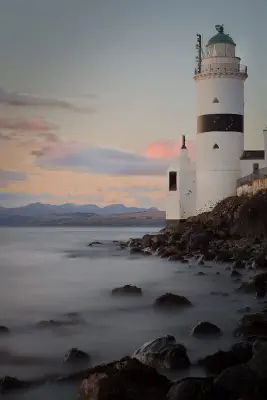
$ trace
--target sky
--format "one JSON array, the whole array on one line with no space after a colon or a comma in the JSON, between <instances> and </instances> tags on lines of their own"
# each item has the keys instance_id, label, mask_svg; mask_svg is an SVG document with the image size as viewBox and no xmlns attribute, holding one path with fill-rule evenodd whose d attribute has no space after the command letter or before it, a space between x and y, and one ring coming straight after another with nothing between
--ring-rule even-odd
<instances>
[{"instance_id":1,"label":"sky","mask_svg":"<svg viewBox=\"0 0 267 400\"><path fill-rule=\"evenodd\" d=\"M68 202L80 204L94 203L102 206L114 203L123 203L128 206L165 208L166 170L172 158L179 153L181 135L185 134L189 141L193 139L196 131L195 86L194 79L196 33L202 33L205 44L216 32L214 26L221 23L237 44L237 55L241 57L241 63L248 66L248 78L245 84L245 146L249 150L263 147L262 131L267 125L267 51L266 42L267 0L257 0L119 0L0 0L0 205L10 207L37 201L56 204Z\"/></svg>"}]
</instances>

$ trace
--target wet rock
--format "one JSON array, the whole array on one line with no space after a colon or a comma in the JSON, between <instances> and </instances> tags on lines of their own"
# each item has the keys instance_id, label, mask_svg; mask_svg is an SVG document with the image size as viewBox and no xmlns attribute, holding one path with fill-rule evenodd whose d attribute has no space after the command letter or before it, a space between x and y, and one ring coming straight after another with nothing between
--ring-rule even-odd
<instances>
[{"instance_id":1,"label":"wet rock","mask_svg":"<svg viewBox=\"0 0 267 400\"><path fill-rule=\"evenodd\" d=\"M102 243L98 241L94 241L90 243L89 242L88 247L91 247L95 245L101 245Z\"/></svg>"},{"instance_id":2,"label":"wet rock","mask_svg":"<svg viewBox=\"0 0 267 400\"><path fill-rule=\"evenodd\" d=\"M163 368L171 370L175 370L179 369L186 368L191 364L189 359L187 355L186 348L181 344L177 343L175 337L168 335L166 336L157 338L154 340L146 343L133 353L132 357L137 359L144 364L156 368Z\"/></svg>"},{"instance_id":3,"label":"wet rock","mask_svg":"<svg viewBox=\"0 0 267 400\"><path fill-rule=\"evenodd\" d=\"M182 379L172 385L168 393L167 392L166 400L210 400L214 399L219 400L223 400L222 393L215 393L213 381L213 378L207 377L209 378L198 378L190 377L188 378Z\"/></svg>"},{"instance_id":4,"label":"wet rock","mask_svg":"<svg viewBox=\"0 0 267 400\"><path fill-rule=\"evenodd\" d=\"M181 252L177 252L177 253L172 255L167 259L170 261L179 261L183 260L183 253Z\"/></svg>"},{"instance_id":5,"label":"wet rock","mask_svg":"<svg viewBox=\"0 0 267 400\"><path fill-rule=\"evenodd\" d=\"M160 308L170 308L174 307L175 308L179 308L187 306L192 306L192 303L184 296L179 295L170 293L167 293L157 298L154 304L155 307Z\"/></svg>"},{"instance_id":6,"label":"wet rock","mask_svg":"<svg viewBox=\"0 0 267 400\"><path fill-rule=\"evenodd\" d=\"M145 400L164 400L170 386L169 380L165 377L159 374L155 369L141 363L136 359L132 359L127 357L117 362L109 365L98 366L98 368L94 368L86 379L82 382L79 393L79 400Z\"/></svg>"},{"instance_id":7,"label":"wet rock","mask_svg":"<svg viewBox=\"0 0 267 400\"><path fill-rule=\"evenodd\" d=\"M196 276L206 276L207 274L201 271L200 271L196 273Z\"/></svg>"},{"instance_id":8,"label":"wet rock","mask_svg":"<svg viewBox=\"0 0 267 400\"><path fill-rule=\"evenodd\" d=\"M112 291L112 295L139 295L139 296L143 294L142 291L142 289L136 286L132 285L125 285L125 286L114 288Z\"/></svg>"},{"instance_id":9,"label":"wet rock","mask_svg":"<svg viewBox=\"0 0 267 400\"><path fill-rule=\"evenodd\" d=\"M213 374L219 374L225 369L235 365L246 363L252 358L252 343L242 342L234 345L230 350L226 351L222 351L220 350L211 355L207 356L204 358L199 360L197 364L204 366L207 371Z\"/></svg>"},{"instance_id":10,"label":"wet rock","mask_svg":"<svg viewBox=\"0 0 267 400\"><path fill-rule=\"evenodd\" d=\"M253 392L254 388L257 383L257 375L249 368L247 364L238 364L240 365L233 366L224 370L219 376L215 378L214 383L215 387L223 390L228 393L229 397L224 397L227 399L234 399L236 400L246 398L246 396Z\"/></svg>"},{"instance_id":11,"label":"wet rock","mask_svg":"<svg viewBox=\"0 0 267 400\"><path fill-rule=\"evenodd\" d=\"M205 322L199 322L192 330L191 334L196 336L199 335L216 335L221 334L221 331L219 327L209 322L203 321Z\"/></svg>"},{"instance_id":12,"label":"wet rock","mask_svg":"<svg viewBox=\"0 0 267 400\"><path fill-rule=\"evenodd\" d=\"M221 275L219 271L218 271L213 275L217 276Z\"/></svg>"},{"instance_id":13,"label":"wet rock","mask_svg":"<svg viewBox=\"0 0 267 400\"><path fill-rule=\"evenodd\" d=\"M256 373L259 378L266 379L267 375L267 341L258 340L254 342L253 347L253 356L251 360L249 361L248 366Z\"/></svg>"},{"instance_id":14,"label":"wet rock","mask_svg":"<svg viewBox=\"0 0 267 400\"><path fill-rule=\"evenodd\" d=\"M261 253L263 254L258 255L254 260L252 265L254 269L263 269L267 268L267 262L265 253Z\"/></svg>"},{"instance_id":15,"label":"wet rock","mask_svg":"<svg viewBox=\"0 0 267 400\"><path fill-rule=\"evenodd\" d=\"M26 381L22 381L14 377L6 376L1 380L0 381L0 393L8 392L14 390L28 388L31 384L31 383Z\"/></svg>"},{"instance_id":16,"label":"wet rock","mask_svg":"<svg viewBox=\"0 0 267 400\"><path fill-rule=\"evenodd\" d=\"M130 247L129 249L129 253L132 254L138 254L143 253L143 249L139 247Z\"/></svg>"},{"instance_id":17,"label":"wet rock","mask_svg":"<svg viewBox=\"0 0 267 400\"><path fill-rule=\"evenodd\" d=\"M203 257L204 255L204 260L207 261L213 261L216 257L216 253L213 251L209 249L210 250L204 251Z\"/></svg>"},{"instance_id":18,"label":"wet rock","mask_svg":"<svg viewBox=\"0 0 267 400\"><path fill-rule=\"evenodd\" d=\"M149 256L152 255L152 248L151 247L147 247L142 250L142 254L145 255Z\"/></svg>"},{"instance_id":19,"label":"wet rock","mask_svg":"<svg viewBox=\"0 0 267 400\"><path fill-rule=\"evenodd\" d=\"M234 270L232 270L231 275L231 277L235 277L234 278L242 276L238 271Z\"/></svg>"},{"instance_id":20,"label":"wet rock","mask_svg":"<svg viewBox=\"0 0 267 400\"><path fill-rule=\"evenodd\" d=\"M2 335L10 333L10 331L8 327L4 326L0 326L0 335Z\"/></svg>"},{"instance_id":21,"label":"wet rock","mask_svg":"<svg viewBox=\"0 0 267 400\"><path fill-rule=\"evenodd\" d=\"M90 358L89 354L76 348L71 348L66 354L64 358L64 362L67 363L77 363L88 362Z\"/></svg>"},{"instance_id":22,"label":"wet rock","mask_svg":"<svg viewBox=\"0 0 267 400\"><path fill-rule=\"evenodd\" d=\"M231 261L233 256L231 252L225 250L221 250L220 252L219 250L216 256L215 260L219 262L227 262Z\"/></svg>"},{"instance_id":23,"label":"wet rock","mask_svg":"<svg viewBox=\"0 0 267 400\"><path fill-rule=\"evenodd\" d=\"M67 321L52 320L52 319L50 320L44 320L40 321L37 323L37 327L43 328L50 327L59 327L65 324L67 324Z\"/></svg>"},{"instance_id":24,"label":"wet rock","mask_svg":"<svg viewBox=\"0 0 267 400\"><path fill-rule=\"evenodd\" d=\"M263 336L267 336L267 322L266 317L264 314L260 313L256 313L252 314L247 314L243 316L239 322L239 326L234 332L236 336L254 337Z\"/></svg>"},{"instance_id":25,"label":"wet rock","mask_svg":"<svg viewBox=\"0 0 267 400\"><path fill-rule=\"evenodd\" d=\"M233 265L233 269L245 269L245 267L246 267L244 262L240 260L238 260L234 262Z\"/></svg>"},{"instance_id":26,"label":"wet rock","mask_svg":"<svg viewBox=\"0 0 267 400\"><path fill-rule=\"evenodd\" d=\"M221 292L211 291L209 294L213 296L217 296L220 295L218 296L228 297L229 295L229 294L225 292Z\"/></svg>"}]
</instances>

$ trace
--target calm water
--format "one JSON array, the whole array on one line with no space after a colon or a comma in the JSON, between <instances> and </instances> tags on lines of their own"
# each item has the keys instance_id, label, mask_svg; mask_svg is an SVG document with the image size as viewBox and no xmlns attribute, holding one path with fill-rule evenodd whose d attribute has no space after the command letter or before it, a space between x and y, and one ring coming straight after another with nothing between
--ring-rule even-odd
<instances>
[{"instance_id":1,"label":"calm water","mask_svg":"<svg viewBox=\"0 0 267 400\"><path fill-rule=\"evenodd\" d=\"M255 301L251 296L240 295L232 292L236 286L229 277L230 273L222 265L205 268L192 264L188 265L171 262L154 257L145 257L128 254L127 250L118 250L112 241L142 236L152 228L1 228L0 233L0 325L7 325L13 331L9 336L0 336L0 376L9 375L25 378L39 377L51 373L65 373L70 371L70 367L63 364L62 360L67 350L73 347L77 347L91 354L93 364L118 358L131 353L146 341L161 335L170 334L187 346L191 361L217 350L227 348L233 340L232 332L241 316L237 310L247 305L257 308ZM60 398L67 400L76 399L77 387L46 386L25 393L8 395L6 399L49 399L54 400ZM156 297L169 291L187 296L194 304L194 308L173 312L156 312L151 305ZM200 320L206 320L218 324L224 332L221 338L204 340L195 339L190 336L190 328ZM135 284L143 288L144 296L140 298L114 298L110 296L110 289L125 284ZM51 320L67 321L62 326L54 328L41 328L36 325L40 320ZM72 312L79 313L79 320L72 321L65 315ZM87 247L88 242L98 240L104 244L93 247ZM228 293L230 296L210 295L211 291ZM202 269L208 276L195 276ZM221 276L213 275L220 270ZM203 372L192 370L191 374Z\"/></svg>"}]
</instances>

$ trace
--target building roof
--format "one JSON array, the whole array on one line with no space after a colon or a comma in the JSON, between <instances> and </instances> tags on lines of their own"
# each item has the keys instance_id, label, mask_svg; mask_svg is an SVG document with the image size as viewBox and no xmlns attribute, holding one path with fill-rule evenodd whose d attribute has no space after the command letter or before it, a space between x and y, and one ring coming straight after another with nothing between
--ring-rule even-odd
<instances>
[{"instance_id":1,"label":"building roof","mask_svg":"<svg viewBox=\"0 0 267 400\"><path fill-rule=\"evenodd\" d=\"M244 150L240 158L240 160L260 160L264 159L265 155L265 151L263 150Z\"/></svg>"},{"instance_id":2,"label":"building roof","mask_svg":"<svg viewBox=\"0 0 267 400\"><path fill-rule=\"evenodd\" d=\"M218 32L218 33L211 38L210 39L208 42L207 46L214 44L221 43L231 44L235 46L237 46L236 45L233 40L228 34L224 33L224 29L223 25L216 25L215 27Z\"/></svg>"}]
</instances>

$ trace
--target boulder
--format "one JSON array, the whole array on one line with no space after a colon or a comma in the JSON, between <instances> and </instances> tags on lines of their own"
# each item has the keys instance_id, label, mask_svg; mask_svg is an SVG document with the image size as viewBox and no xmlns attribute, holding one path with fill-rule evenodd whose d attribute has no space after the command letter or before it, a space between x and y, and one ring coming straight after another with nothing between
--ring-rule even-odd
<instances>
[{"instance_id":1,"label":"boulder","mask_svg":"<svg viewBox=\"0 0 267 400\"><path fill-rule=\"evenodd\" d=\"M194 275L199 276L206 276L207 274L201 271L198 272Z\"/></svg>"},{"instance_id":2,"label":"boulder","mask_svg":"<svg viewBox=\"0 0 267 400\"><path fill-rule=\"evenodd\" d=\"M139 296L143 294L142 291L142 289L136 286L132 285L125 285L125 286L114 288L112 291L112 295L137 295Z\"/></svg>"},{"instance_id":3,"label":"boulder","mask_svg":"<svg viewBox=\"0 0 267 400\"><path fill-rule=\"evenodd\" d=\"M8 327L4 326L1 326L0 324L0 335L5 334L11 333L10 332L10 331Z\"/></svg>"},{"instance_id":4,"label":"boulder","mask_svg":"<svg viewBox=\"0 0 267 400\"><path fill-rule=\"evenodd\" d=\"M89 242L88 247L92 247L94 245L101 245L102 243L98 241L94 241L90 243Z\"/></svg>"},{"instance_id":5,"label":"boulder","mask_svg":"<svg viewBox=\"0 0 267 400\"><path fill-rule=\"evenodd\" d=\"M231 278L232 277L236 278L242 276L238 271L234 270L232 270L231 274Z\"/></svg>"},{"instance_id":6,"label":"boulder","mask_svg":"<svg viewBox=\"0 0 267 400\"><path fill-rule=\"evenodd\" d=\"M129 253L132 254L139 254L143 252L143 249L140 247L129 247Z\"/></svg>"},{"instance_id":7,"label":"boulder","mask_svg":"<svg viewBox=\"0 0 267 400\"><path fill-rule=\"evenodd\" d=\"M146 343L134 352L132 357L137 359L144 364L156 368L164 368L170 370L175 370L179 369L186 368L191 364L187 354L186 348L181 344L177 343L173 336L167 335Z\"/></svg>"},{"instance_id":8,"label":"boulder","mask_svg":"<svg viewBox=\"0 0 267 400\"><path fill-rule=\"evenodd\" d=\"M192 303L184 296L179 295L170 293L166 293L155 300L154 306L158 308L179 308L187 306L192 306Z\"/></svg>"},{"instance_id":9,"label":"boulder","mask_svg":"<svg viewBox=\"0 0 267 400\"><path fill-rule=\"evenodd\" d=\"M233 269L245 269L246 265L245 264L242 260L236 260L233 264Z\"/></svg>"},{"instance_id":10,"label":"boulder","mask_svg":"<svg viewBox=\"0 0 267 400\"><path fill-rule=\"evenodd\" d=\"M23 389L28 388L31 384L31 382L25 381L20 380L14 377L6 376L1 380L0 378L0 393L4 393L10 391L19 389Z\"/></svg>"},{"instance_id":11,"label":"boulder","mask_svg":"<svg viewBox=\"0 0 267 400\"><path fill-rule=\"evenodd\" d=\"M252 370L256 373L258 377L262 379L266 379L267 377L267 341L258 340L253 343L253 356L251 360L250 360L248 364L251 369Z\"/></svg>"},{"instance_id":12,"label":"boulder","mask_svg":"<svg viewBox=\"0 0 267 400\"><path fill-rule=\"evenodd\" d=\"M225 397L225 399L234 399L238 400L239 398L244 399L252 393L254 389L257 384L257 375L251 370L247 364L240 364L235 366L225 369L219 376L215 378L214 383L215 387L224 391L228 394L229 397Z\"/></svg>"},{"instance_id":13,"label":"boulder","mask_svg":"<svg viewBox=\"0 0 267 400\"><path fill-rule=\"evenodd\" d=\"M155 369L143 364L136 359L125 357L125 358L115 363L100 366L93 368L86 379L84 379L81 385L79 393L79 400L145 400L164 400L171 384L165 376L159 374Z\"/></svg>"},{"instance_id":14,"label":"boulder","mask_svg":"<svg viewBox=\"0 0 267 400\"><path fill-rule=\"evenodd\" d=\"M224 370L229 367L240 364L247 363L252 357L252 343L241 342L234 345L230 350L226 351L222 351L220 350L211 355L205 357L205 358L198 360L198 364L204 366L207 371L213 374L220 374Z\"/></svg>"},{"instance_id":15,"label":"boulder","mask_svg":"<svg viewBox=\"0 0 267 400\"><path fill-rule=\"evenodd\" d=\"M242 317L238 323L239 327L235 330L235 335L237 336L252 337L267 336L267 321L266 316L262 313L255 313L253 314L247 314Z\"/></svg>"},{"instance_id":16,"label":"boulder","mask_svg":"<svg viewBox=\"0 0 267 400\"><path fill-rule=\"evenodd\" d=\"M205 322L199 322L192 330L191 334L194 335L216 335L221 334L221 331L219 327L209 322L203 321Z\"/></svg>"},{"instance_id":17,"label":"boulder","mask_svg":"<svg viewBox=\"0 0 267 400\"><path fill-rule=\"evenodd\" d=\"M222 400L222 397L215 396L214 389L213 378L207 377L209 378L198 378L191 377L185 378L180 380L172 385L167 393L166 400L212 400L212 398L218 400Z\"/></svg>"},{"instance_id":18,"label":"boulder","mask_svg":"<svg viewBox=\"0 0 267 400\"><path fill-rule=\"evenodd\" d=\"M90 358L89 354L85 353L87 352L82 351L77 348L73 348L69 350L64 357L64 362L67 363L79 363L88 362Z\"/></svg>"}]
</instances>

